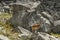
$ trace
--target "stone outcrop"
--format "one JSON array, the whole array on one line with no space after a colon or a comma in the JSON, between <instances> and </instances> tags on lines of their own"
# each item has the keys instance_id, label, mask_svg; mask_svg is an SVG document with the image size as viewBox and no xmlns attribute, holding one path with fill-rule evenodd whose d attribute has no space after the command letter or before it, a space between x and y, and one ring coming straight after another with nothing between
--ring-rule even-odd
<instances>
[{"instance_id":1,"label":"stone outcrop","mask_svg":"<svg viewBox=\"0 0 60 40\"><path fill-rule=\"evenodd\" d=\"M50 0L52 1L47 0L43 1L45 0L41 1L43 0L35 1L37 0L33 1L35 0L31 1L30 0L28 1L24 0L26 1L19 1L21 2L17 1L16 3L10 3L12 4L8 4L13 7L12 11L13 9L13 17L9 20L12 25L16 28L19 29L19 28L15 26L20 26L30 31L32 31L32 28L34 26L34 27L35 28L35 27L38 28L33 30L39 31L46 32L48 33L52 31L50 30L54 30L54 28L58 29L57 28L57 26L55 28L55 25L57 22L55 24L55 21L60 20L60 19L59 15L60 17L59 12L60 14L59 10L60 12L59 8L60 7L54 4L57 4L59 5L59 1L58 4L57 1L56 0L54 1ZM35 26L34 25L36 25L37 24L41 25L38 27L39 26ZM54 31L56 34L57 32L56 30L56 32ZM59 29L58 33L60 31Z\"/></svg>"}]
</instances>

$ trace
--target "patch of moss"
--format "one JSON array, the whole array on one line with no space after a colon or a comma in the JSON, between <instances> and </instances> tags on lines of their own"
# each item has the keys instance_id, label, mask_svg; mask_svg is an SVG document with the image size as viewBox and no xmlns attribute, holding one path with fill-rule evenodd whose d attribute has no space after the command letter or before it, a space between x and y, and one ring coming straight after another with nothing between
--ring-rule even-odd
<instances>
[{"instance_id":1,"label":"patch of moss","mask_svg":"<svg viewBox=\"0 0 60 40\"><path fill-rule=\"evenodd\" d=\"M60 34L51 33L51 35L56 37L60 37Z\"/></svg>"}]
</instances>

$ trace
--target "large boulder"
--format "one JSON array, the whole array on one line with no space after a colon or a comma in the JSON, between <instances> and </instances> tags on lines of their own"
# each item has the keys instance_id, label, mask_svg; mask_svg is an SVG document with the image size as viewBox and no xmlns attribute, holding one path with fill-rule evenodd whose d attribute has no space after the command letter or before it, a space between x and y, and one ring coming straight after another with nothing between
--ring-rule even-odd
<instances>
[{"instance_id":1,"label":"large boulder","mask_svg":"<svg viewBox=\"0 0 60 40\"><path fill-rule=\"evenodd\" d=\"M51 25L48 19L45 18L40 14L40 12L39 12L40 10L38 9L40 5L40 1L37 1L37 2L29 2L29 3L25 3L24 5L23 3L12 3L10 5L13 5L13 17L10 19L11 24L15 26L20 26L29 30L32 31L33 29L32 28L34 25L39 24L40 26L39 27L37 26L37 29L36 30L39 30L39 31L50 32L50 27L51 27ZM41 25L41 24L43 24ZM42 20L41 19L42 19ZM44 25L44 26L43 25ZM31 29L32 29L32 30ZM35 29L34 29L35 30Z\"/></svg>"},{"instance_id":2,"label":"large boulder","mask_svg":"<svg viewBox=\"0 0 60 40\"><path fill-rule=\"evenodd\" d=\"M51 30L54 30L54 28L56 28L54 24L54 21L59 20L60 19L59 14L60 12L59 11L57 11L58 9L55 7L55 5L57 2L56 1L52 1L52 0L51 1L47 1L47 0L44 1L41 0L41 1L34 1L34 2L33 1L28 1L29 2L21 1L20 2L19 1L15 3L12 3L8 5L12 6L13 15L12 18L9 21L14 26L14 28L20 29L17 26L20 26L22 27L29 30L30 31L34 30L34 31L37 30L37 31L50 32ZM48 3L49 2L49 4ZM50 3L52 3L50 4ZM51 4L53 4L51 5ZM55 32L55 31L54 32ZM59 32L59 31L58 31Z\"/></svg>"}]
</instances>

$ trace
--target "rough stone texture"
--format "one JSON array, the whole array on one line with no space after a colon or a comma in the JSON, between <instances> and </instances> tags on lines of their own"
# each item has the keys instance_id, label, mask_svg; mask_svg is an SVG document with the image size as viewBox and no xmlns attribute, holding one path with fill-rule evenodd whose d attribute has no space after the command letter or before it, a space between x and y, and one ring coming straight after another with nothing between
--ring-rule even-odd
<instances>
[{"instance_id":1,"label":"rough stone texture","mask_svg":"<svg viewBox=\"0 0 60 40\"><path fill-rule=\"evenodd\" d=\"M16 3L13 3L9 5L12 5L13 8L13 17L10 19L11 24L14 25L15 28L19 29L19 28L17 28L16 26L20 26L27 29L31 31L31 29L33 25L39 24L40 25L40 28L39 29L37 29L37 31L44 31L44 32L50 32L51 30L54 30L55 27L55 25L54 25L54 21L59 20L60 19L59 15L60 16L59 13L60 13L59 11L60 11L60 8L59 8L59 2L55 0L52 1L52 0L49 1L49 0L39 0L39 1L34 1L34 0L31 1L31 0L28 1L28 2L26 0L25 1L23 0L19 2L17 1ZM60 30L58 31L59 32ZM28 3L28 2L30 2ZM57 5L58 4L58 6ZM58 28L56 27L56 28Z\"/></svg>"},{"instance_id":2,"label":"rough stone texture","mask_svg":"<svg viewBox=\"0 0 60 40\"><path fill-rule=\"evenodd\" d=\"M20 27L21 32L23 33L18 36L25 38L27 40L27 39L32 40L58 40L60 39L56 38L55 37L48 34L44 32L39 32L33 33L27 30L22 27Z\"/></svg>"}]
</instances>

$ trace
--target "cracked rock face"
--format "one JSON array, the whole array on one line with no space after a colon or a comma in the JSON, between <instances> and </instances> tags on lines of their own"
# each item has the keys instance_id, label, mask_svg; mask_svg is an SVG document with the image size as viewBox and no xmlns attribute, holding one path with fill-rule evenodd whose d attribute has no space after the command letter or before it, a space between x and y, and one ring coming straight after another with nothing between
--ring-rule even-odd
<instances>
[{"instance_id":1,"label":"cracked rock face","mask_svg":"<svg viewBox=\"0 0 60 40\"><path fill-rule=\"evenodd\" d=\"M40 14L40 12L38 12L39 10L37 9L39 6L40 5L40 1L37 2L33 2L29 4L26 4L26 5L30 5L31 7L29 8L29 6L26 7L25 4L22 4L22 5L21 4L19 5L19 4L18 5L16 4L17 7L16 8L18 9L18 11L14 8L15 10L13 10L14 11L13 16L10 21L11 21L12 25L20 26L29 30L32 31L33 29L32 29L32 26L36 25L37 24L41 25L41 19L43 19L42 21L46 21L46 22L44 22L46 24L46 26L50 26L50 22L49 21L47 21L48 19L46 19ZM49 32L47 31L49 29L50 30L50 28L47 29L47 30L45 28L43 28L44 26L39 26L39 28L41 27L41 28L43 28L42 30L44 31L45 30L46 32ZM38 30L38 28L37 27L38 27L38 26L36 27L37 28L36 30ZM33 4L33 5L30 5L30 4ZM22 9L20 7L23 7ZM32 11L34 9L35 11ZM18 9L19 7L20 9ZM42 16L43 18L41 18ZM17 21L17 19L19 20ZM34 5L36 5L34 6ZM18 13L16 14L16 13ZM39 30L41 30L39 29ZM20 5L21 5L21 6ZM28 9L27 9L28 8ZM40 19L41 18L41 19ZM32 30L31 30L32 29ZM34 29L35 30L35 29Z\"/></svg>"},{"instance_id":2,"label":"cracked rock face","mask_svg":"<svg viewBox=\"0 0 60 40\"><path fill-rule=\"evenodd\" d=\"M57 26L58 24L57 25L54 25L55 23L54 23L55 21L60 19L59 14L60 12L59 12L60 10L59 10L59 6L57 6L56 4L59 4L59 2L58 3L56 1L53 1L51 0L51 1L48 0L45 0L45 1L39 0L39 1L34 1L34 2L33 1L29 1L29 3L28 2L25 3L20 1L20 2L12 3L10 4L13 7L13 17L9 20L11 23L15 28L20 29L17 27L16 26L20 26L30 31L32 31L32 28L35 28L33 30L36 30L36 31L42 31L42 32L50 32L51 30L54 30L54 27ZM40 26L38 26L36 24L39 24ZM58 32L60 31L59 29L58 30L59 30ZM50 2L48 3L48 2ZM36 25L36 26L35 26Z\"/></svg>"}]
</instances>

